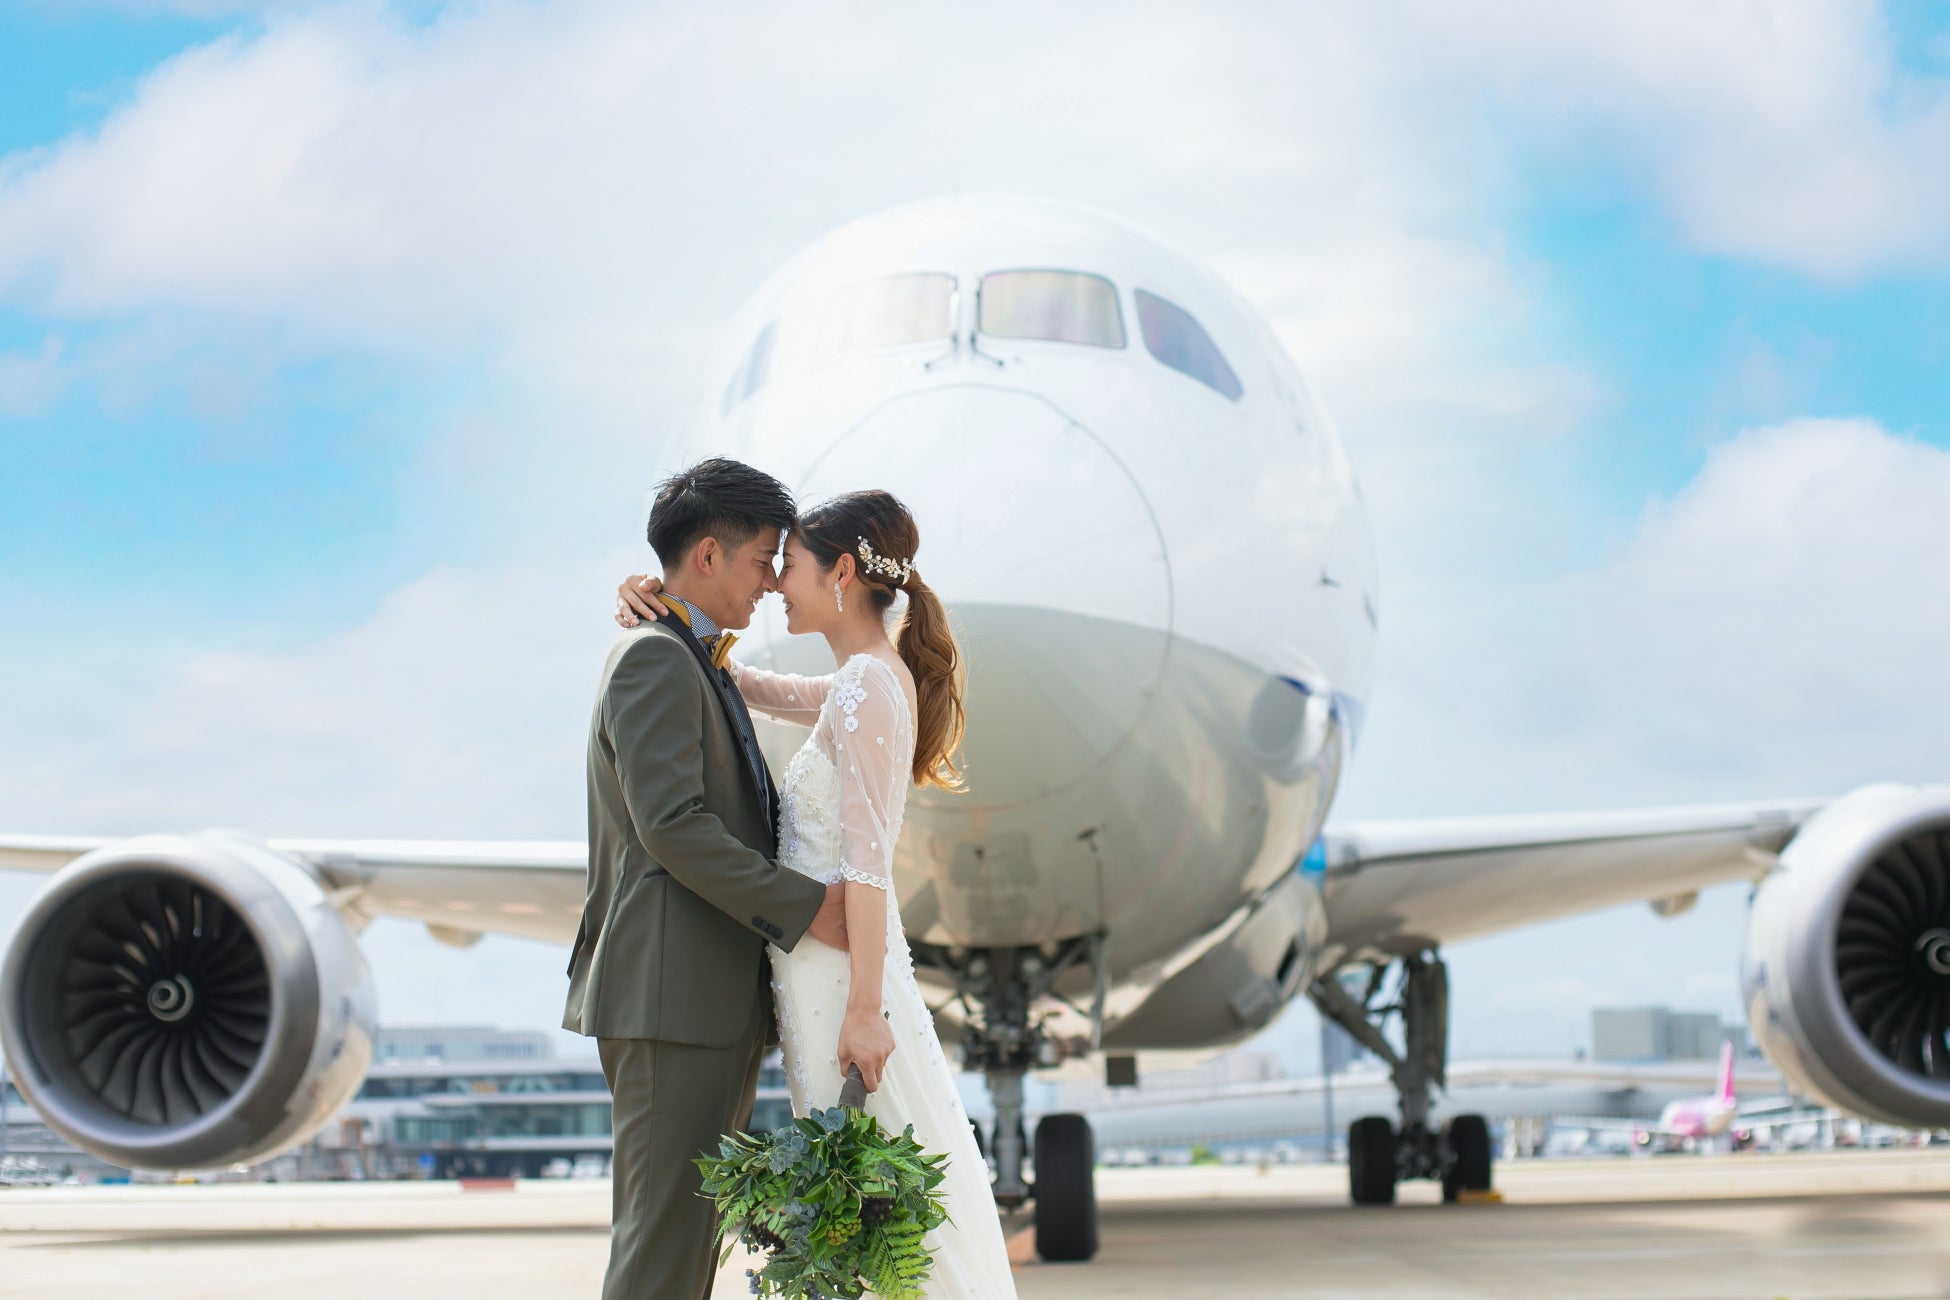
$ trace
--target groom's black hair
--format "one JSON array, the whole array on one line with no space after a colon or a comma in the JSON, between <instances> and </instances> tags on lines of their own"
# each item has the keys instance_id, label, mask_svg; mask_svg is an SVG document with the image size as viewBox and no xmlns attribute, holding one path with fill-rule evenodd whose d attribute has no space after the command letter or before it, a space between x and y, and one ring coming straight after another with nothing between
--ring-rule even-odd
<instances>
[{"instance_id":1,"label":"groom's black hair","mask_svg":"<svg viewBox=\"0 0 1950 1300\"><path fill-rule=\"evenodd\" d=\"M783 530L794 526L797 516L796 503L784 485L771 476L744 463L726 458L711 458L699 462L663 481L658 487L648 520L647 539L667 574L679 567L695 545L707 536L715 537L723 547L736 549L764 529Z\"/></svg>"}]
</instances>

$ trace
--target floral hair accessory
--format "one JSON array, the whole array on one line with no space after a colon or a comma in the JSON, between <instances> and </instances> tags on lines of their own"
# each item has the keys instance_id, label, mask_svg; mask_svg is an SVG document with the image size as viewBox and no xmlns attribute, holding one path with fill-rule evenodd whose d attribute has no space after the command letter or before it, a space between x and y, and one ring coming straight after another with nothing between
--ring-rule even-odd
<instances>
[{"instance_id":1,"label":"floral hair accessory","mask_svg":"<svg viewBox=\"0 0 1950 1300\"><path fill-rule=\"evenodd\" d=\"M866 538L862 537L858 541L858 554L866 571L884 576L897 586L905 584L913 570L912 560L895 560L877 555Z\"/></svg>"}]
</instances>

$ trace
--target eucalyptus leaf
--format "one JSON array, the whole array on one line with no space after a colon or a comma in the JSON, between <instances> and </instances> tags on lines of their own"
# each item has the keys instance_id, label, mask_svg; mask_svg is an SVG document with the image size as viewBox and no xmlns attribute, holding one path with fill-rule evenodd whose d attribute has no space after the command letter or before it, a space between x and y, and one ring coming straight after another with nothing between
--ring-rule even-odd
<instances>
[{"instance_id":1,"label":"eucalyptus leaf","mask_svg":"<svg viewBox=\"0 0 1950 1300\"><path fill-rule=\"evenodd\" d=\"M926 1234L949 1220L938 1189L947 1157L922 1150L909 1126L896 1138L865 1112L836 1107L814 1112L770 1133L725 1137L717 1155L697 1158L704 1194L715 1203L727 1234L768 1258L753 1275L753 1294L799 1300L856 1300L871 1291L876 1300L922 1300L933 1261L924 1244ZM875 1201L875 1215L864 1212L867 1200Z\"/></svg>"}]
</instances>

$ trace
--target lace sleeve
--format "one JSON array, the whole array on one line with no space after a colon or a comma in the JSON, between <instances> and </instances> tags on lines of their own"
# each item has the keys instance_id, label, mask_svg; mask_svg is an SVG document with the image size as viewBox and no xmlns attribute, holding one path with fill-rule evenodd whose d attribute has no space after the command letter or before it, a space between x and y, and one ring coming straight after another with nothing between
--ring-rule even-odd
<instances>
[{"instance_id":1,"label":"lace sleeve","mask_svg":"<svg viewBox=\"0 0 1950 1300\"><path fill-rule=\"evenodd\" d=\"M778 673L745 665L734 658L728 658L726 664L739 691L748 707L785 722L811 726L817 718L821 707L832 687L833 675L813 677Z\"/></svg>"},{"instance_id":2,"label":"lace sleeve","mask_svg":"<svg viewBox=\"0 0 1950 1300\"><path fill-rule=\"evenodd\" d=\"M890 886L892 857L910 781L905 698L893 673L876 660L867 659L860 672L840 674L835 683L834 742L841 784L842 877L884 889Z\"/></svg>"}]
</instances>

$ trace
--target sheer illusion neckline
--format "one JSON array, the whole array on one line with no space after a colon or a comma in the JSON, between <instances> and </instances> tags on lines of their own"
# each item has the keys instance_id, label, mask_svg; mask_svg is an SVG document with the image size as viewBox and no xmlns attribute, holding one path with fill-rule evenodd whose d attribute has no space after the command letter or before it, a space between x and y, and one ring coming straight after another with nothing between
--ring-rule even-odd
<instances>
[{"instance_id":1,"label":"sheer illusion neckline","mask_svg":"<svg viewBox=\"0 0 1950 1300\"><path fill-rule=\"evenodd\" d=\"M835 671L843 671L857 661L867 660L880 665L899 678L904 678L905 664L898 659L898 655L882 656L872 650L863 650L854 653L841 662Z\"/></svg>"},{"instance_id":2,"label":"sheer illusion neckline","mask_svg":"<svg viewBox=\"0 0 1950 1300\"><path fill-rule=\"evenodd\" d=\"M904 663L896 657L891 659L880 655L871 650L864 650L855 653L842 662L835 671L835 677L842 677L858 662L864 660L877 665L891 675L899 688L899 695L909 714L913 713L917 706L916 690Z\"/></svg>"}]
</instances>

